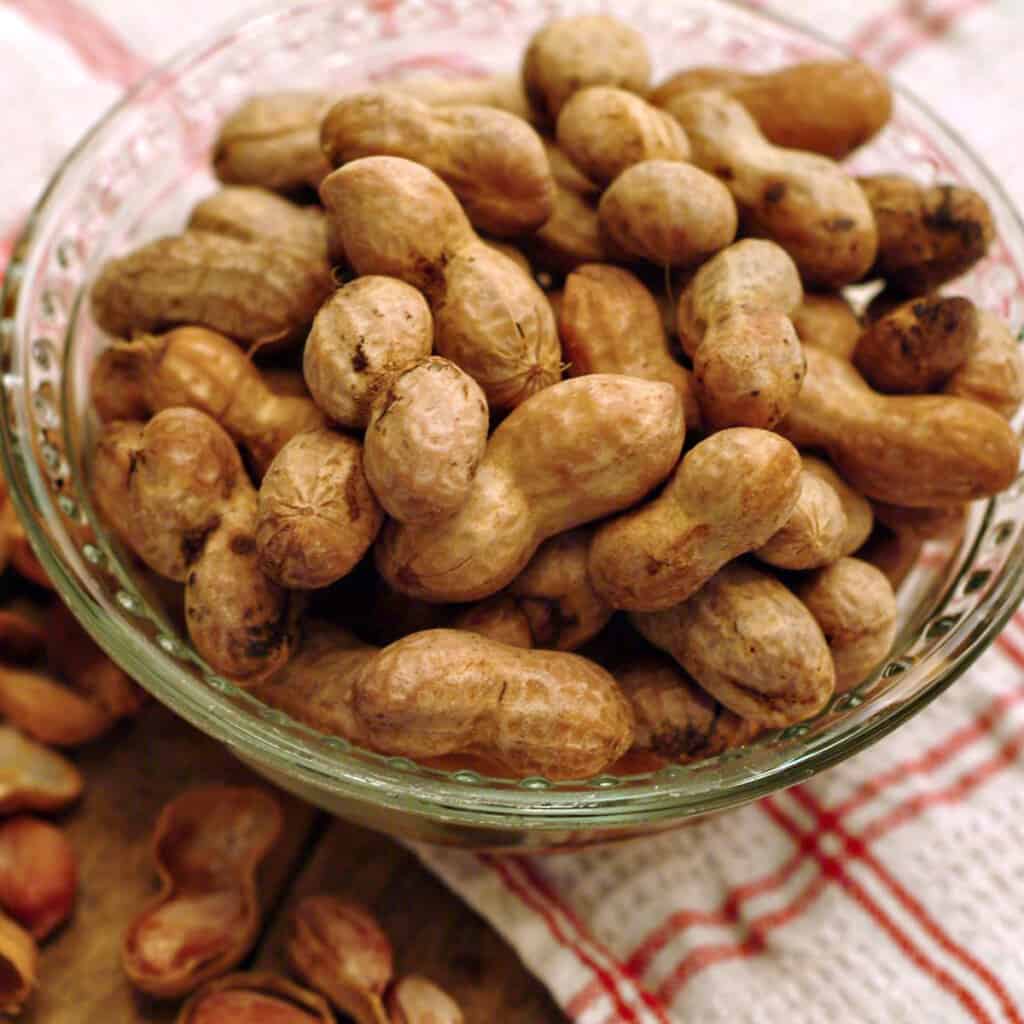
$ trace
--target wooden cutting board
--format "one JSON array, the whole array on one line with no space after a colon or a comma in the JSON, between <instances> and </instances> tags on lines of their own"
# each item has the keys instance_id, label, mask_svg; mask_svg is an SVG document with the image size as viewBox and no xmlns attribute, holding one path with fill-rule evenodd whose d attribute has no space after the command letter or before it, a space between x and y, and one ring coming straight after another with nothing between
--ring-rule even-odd
<instances>
[{"instance_id":1,"label":"wooden cutting board","mask_svg":"<svg viewBox=\"0 0 1024 1024\"><path fill-rule=\"evenodd\" d=\"M87 779L83 801L62 819L80 862L79 898L74 917L42 950L39 990L20 1020L35 1024L168 1024L175 1020L178 1004L157 1002L135 994L120 971L119 950L122 931L157 888L149 848L150 831L161 807L183 789L198 784L223 782L266 785L219 745L154 703L135 721L75 757ZM331 818L285 794L280 794L287 827L260 877L267 910L265 931L245 966L283 969L281 942L287 910L298 898L322 890L357 900L373 908L393 943L398 971L422 973L444 986L464 1007L467 1024L553 1024L567 1020L538 981L529 974L505 941L426 870L413 855L392 840Z\"/></svg>"}]
</instances>

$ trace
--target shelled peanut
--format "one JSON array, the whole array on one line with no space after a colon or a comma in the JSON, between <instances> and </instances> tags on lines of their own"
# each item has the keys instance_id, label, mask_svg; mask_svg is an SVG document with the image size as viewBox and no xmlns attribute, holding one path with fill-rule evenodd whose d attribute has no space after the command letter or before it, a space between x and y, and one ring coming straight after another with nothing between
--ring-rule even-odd
<instances>
[{"instance_id":1,"label":"shelled peanut","mask_svg":"<svg viewBox=\"0 0 1024 1024\"><path fill-rule=\"evenodd\" d=\"M249 100L224 123L213 159L224 188L196 206L184 235L148 244L102 270L92 297L98 323L120 338L98 362L92 383L103 430L92 469L96 501L116 536L156 571L184 583L193 643L206 660L294 719L388 755L479 760L501 772L567 779L610 769L623 752L671 760L705 758L826 710L832 695L869 677L897 636L893 588L867 561L883 530L915 543L934 520L1005 489L1016 477L1020 444L1009 422L1024 395L1024 365L1007 325L962 297L934 291L982 258L994 235L993 217L977 193L957 185L922 186L894 175L855 178L835 162L875 136L888 121L893 101L885 79L858 61L815 61L752 76L732 68L684 68L650 91L651 62L643 36L609 15L581 15L547 22L527 41L519 76L479 80L378 82L340 94L270 93ZM281 396L240 346L301 340L305 393ZM889 311L860 316L844 286L882 279ZM410 1022L415 983L376 1001ZM316 608L301 636L295 625L307 594ZM236 445L248 455L259 493L242 470ZM200 265L206 272L198 290L182 287ZM292 202L314 186L321 205ZM193 441L174 443L169 416Z\"/></svg>"}]
</instances>

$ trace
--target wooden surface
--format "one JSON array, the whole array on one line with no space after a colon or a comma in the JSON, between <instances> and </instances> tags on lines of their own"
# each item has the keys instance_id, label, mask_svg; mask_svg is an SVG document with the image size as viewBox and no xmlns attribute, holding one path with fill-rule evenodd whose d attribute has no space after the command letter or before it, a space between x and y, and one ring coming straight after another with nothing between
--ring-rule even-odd
<instances>
[{"instance_id":1,"label":"wooden surface","mask_svg":"<svg viewBox=\"0 0 1024 1024\"><path fill-rule=\"evenodd\" d=\"M155 704L135 722L76 756L87 780L83 801L62 819L80 861L79 901L72 921L42 948L39 990L21 1019L32 1024L167 1024L174 1021L178 1003L157 1003L134 994L120 970L119 948L122 931L157 888L148 845L151 829L161 806L187 786L221 782L265 784L220 747ZM541 985L527 971L503 939L423 868L413 855L389 839L330 818L280 793L288 825L261 875L261 890L267 910L265 929L246 965L282 970L281 941L287 909L299 897L322 890L360 901L373 909L394 944L397 971L422 973L442 984L464 1007L467 1024L553 1024L566 1021Z\"/></svg>"}]
</instances>

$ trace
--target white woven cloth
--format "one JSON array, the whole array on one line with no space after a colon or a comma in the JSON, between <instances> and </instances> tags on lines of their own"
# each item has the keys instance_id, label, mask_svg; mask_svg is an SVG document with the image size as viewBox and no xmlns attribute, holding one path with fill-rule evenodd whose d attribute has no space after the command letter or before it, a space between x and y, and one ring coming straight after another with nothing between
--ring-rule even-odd
<instances>
[{"instance_id":1,"label":"white woven cloth","mask_svg":"<svg viewBox=\"0 0 1024 1024\"><path fill-rule=\"evenodd\" d=\"M527 859L492 858L445 851L420 851L425 861L508 938L573 1019L584 1024L726 1024L1024 1022L1024 627L1018 618L967 677L896 734L812 782L739 811L672 834L602 850ZM0 267L29 205L62 156L94 119L145 69L247 7L246 0L181 0L161 5L130 0L11 0L0 4L0 60L7 146L0 170ZM1024 103L1024 4L1018 0L860 0L855 4L818 0L774 0L769 6L828 33L912 87L950 120L997 173L1018 205L1024 207L1024 155L1019 126Z\"/></svg>"}]
</instances>

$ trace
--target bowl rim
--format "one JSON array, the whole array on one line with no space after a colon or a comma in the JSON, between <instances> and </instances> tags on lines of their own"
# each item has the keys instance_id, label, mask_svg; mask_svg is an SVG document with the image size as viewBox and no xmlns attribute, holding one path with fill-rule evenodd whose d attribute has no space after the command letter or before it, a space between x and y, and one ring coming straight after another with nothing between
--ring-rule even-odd
<instances>
[{"instance_id":1,"label":"bowl rim","mask_svg":"<svg viewBox=\"0 0 1024 1024\"><path fill-rule=\"evenodd\" d=\"M13 422L24 427L27 396L0 387L0 463L10 484L10 495L32 546L62 598L96 641L151 692L196 727L227 745L244 760L269 771L282 786L329 787L333 795L385 808L397 806L439 823L486 829L542 831L627 828L684 818L738 806L804 780L870 746L912 717L948 688L981 655L1010 618L1024 594L1024 538L1019 538L1000 576L977 608L949 633L951 640L982 612L988 612L962 648L946 660L945 667L917 693L871 714L871 701L865 702L861 718L854 716L781 764L719 788L687 782L692 766L671 766L624 790L612 782L535 785L539 780L520 780L520 788L490 786L488 778L470 773L434 773L383 755L348 756L343 741L327 754L251 715L218 713L217 702L224 699L197 678L195 694L168 679L156 687L151 680L182 668L134 625L106 615L51 549L39 511L55 513L51 495L34 458L21 459L28 485L25 491ZM30 212L14 246L0 293L0 310L15 325L22 313L21 275L33 259L37 231L61 187L106 128L157 82L180 74L231 36L297 11L328 6L336 0L304 0L293 4L271 3L232 18L150 71L113 104L68 152ZM899 82L889 82L902 101L942 131L974 172L998 198L1024 237L1024 219L995 176L954 128ZM841 57L857 59L840 44L792 18L747 7L738 0L708 0L709 10L717 6L794 32ZM935 611L939 613L960 578L958 574ZM5 371L10 369L10 341L5 342ZM70 316L67 334L73 333L77 310ZM298 730L323 739L315 729Z\"/></svg>"}]
</instances>

